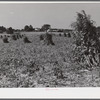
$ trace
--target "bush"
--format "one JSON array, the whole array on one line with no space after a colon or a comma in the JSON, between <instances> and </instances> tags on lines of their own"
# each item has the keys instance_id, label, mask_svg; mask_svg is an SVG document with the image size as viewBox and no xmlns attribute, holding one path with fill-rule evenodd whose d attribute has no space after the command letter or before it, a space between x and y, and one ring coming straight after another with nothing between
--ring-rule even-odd
<instances>
[{"instance_id":1,"label":"bush","mask_svg":"<svg viewBox=\"0 0 100 100\"><path fill-rule=\"evenodd\" d=\"M5 43L9 43L8 38L4 37L6 38L3 38L3 42Z\"/></svg>"},{"instance_id":2,"label":"bush","mask_svg":"<svg viewBox=\"0 0 100 100\"><path fill-rule=\"evenodd\" d=\"M28 41L30 40L26 37L24 37L24 43L31 43L31 41Z\"/></svg>"}]
</instances>

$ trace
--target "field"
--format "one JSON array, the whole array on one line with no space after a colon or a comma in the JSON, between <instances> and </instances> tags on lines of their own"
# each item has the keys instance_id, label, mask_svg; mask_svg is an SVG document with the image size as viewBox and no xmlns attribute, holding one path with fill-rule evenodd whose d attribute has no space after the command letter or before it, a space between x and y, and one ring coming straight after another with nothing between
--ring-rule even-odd
<instances>
[{"instance_id":1,"label":"field","mask_svg":"<svg viewBox=\"0 0 100 100\"><path fill-rule=\"evenodd\" d=\"M3 43L1 39L0 40L0 87L9 87L7 88L16 87L30 87L28 88L35 87L95 87L100 86L99 69L97 68L90 70L83 68L79 68L83 65L73 60L75 59L73 55L74 51L75 45L73 41L73 36L70 38L62 36L57 35L53 35L53 40L55 44L54 46L50 45L45 45L43 41L40 41L39 35L41 34L39 33L23 33L21 34L26 34L28 38L32 43L25 43L24 44L23 39L15 40L17 41L12 40L8 40L11 42L7 43Z\"/></svg>"}]
</instances>

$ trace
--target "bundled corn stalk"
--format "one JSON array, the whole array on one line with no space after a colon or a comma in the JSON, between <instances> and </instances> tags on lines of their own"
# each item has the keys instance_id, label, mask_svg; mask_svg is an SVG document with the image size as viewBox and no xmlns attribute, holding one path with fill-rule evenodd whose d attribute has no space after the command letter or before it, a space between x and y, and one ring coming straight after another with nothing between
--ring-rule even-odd
<instances>
[{"instance_id":1,"label":"bundled corn stalk","mask_svg":"<svg viewBox=\"0 0 100 100\"><path fill-rule=\"evenodd\" d=\"M52 39L52 35L48 33L47 32L44 36L44 43L48 45L51 45L49 44L54 45L55 45Z\"/></svg>"},{"instance_id":2,"label":"bundled corn stalk","mask_svg":"<svg viewBox=\"0 0 100 100\"><path fill-rule=\"evenodd\" d=\"M9 43L9 42L7 37L5 37L2 39L4 43Z\"/></svg>"},{"instance_id":3,"label":"bundled corn stalk","mask_svg":"<svg viewBox=\"0 0 100 100\"><path fill-rule=\"evenodd\" d=\"M31 42L25 35L24 39L24 43L31 43Z\"/></svg>"},{"instance_id":4,"label":"bundled corn stalk","mask_svg":"<svg viewBox=\"0 0 100 100\"><path fill-rule=\"evenodd\" d=\"M95 64L96 66L100 64L100 43L98 35L96 31L96 27L94 25L94 21L90 20L90 16L88 14L87 16L85 12L83 9L81 13L77 13L77 19L75 23L72 23L72 27L73 27L75 31L75 36L76 34L75 39L75 41L77 46L77 50L80 46L81 50L81 57L82 55L84 60L85 58L85 60L90 67L94 67ZM82 60L82 57L81 58Z\"/></svg>"}]
</instances>

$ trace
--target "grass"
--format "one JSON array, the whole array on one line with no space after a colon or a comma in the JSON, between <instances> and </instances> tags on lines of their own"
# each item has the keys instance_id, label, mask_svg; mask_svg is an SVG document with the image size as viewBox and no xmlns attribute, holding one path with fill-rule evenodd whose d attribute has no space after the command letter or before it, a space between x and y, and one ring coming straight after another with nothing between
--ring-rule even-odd
<instances>
[{"instance_id":1,"label":"grass","mask_svg":"<svg viewBox=\"0 0 100 100\"><path fill-rule=\"evenodd\" d=\"M8 44L6 44L0 41L1 42L0 45L0 87L10 87L8 88L15 87L60 87L87 87L100 86L100 83L99 72L97 68L95 68L92 70L81 69L79 68L83 65L74 61L73 51L74 51L75 44L73 44L73 37L70 38L62 36L60 38L59 34L52 37L55 44L55 46L49 45L50 46L44 45L43 41L40 41L39 34L27 33L23 33L26 34L28 38L32 43L24 43L23 39L20 39L16 41L10 40ZM62 73L62 78L61 76Z\"/></svg>"}]
</instances>

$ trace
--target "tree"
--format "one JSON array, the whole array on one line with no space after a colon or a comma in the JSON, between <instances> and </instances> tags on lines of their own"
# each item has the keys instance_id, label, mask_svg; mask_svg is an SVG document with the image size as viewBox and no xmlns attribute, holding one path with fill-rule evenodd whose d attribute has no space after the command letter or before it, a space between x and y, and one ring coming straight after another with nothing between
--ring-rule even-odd
<instances>
[{"instance_id":1,"label":"tree","mask_svg":"<svg viewBox=\"0 0 100 100\"><path fill-rule=\"evenodd\" d=\"M24 29L26 32L30 30L30 28L27 24L24 28Z\"/></svg>"},{"instance_id":2,"label":"tree","mask_svg":"<svg viewBox=\"0 0 100 100\"><path fill-rule=\"evenodd\" d=\"M11 28L13 27L9 27L7 30L7 34L13 34L14 32L15 31Z\"/></svg>"},{"instance_id":3,"label":"tree","mask_svg":"<svg viewBox=\"0 0 100 100\"><path fill-rule=\"evenodd\" d=\"M41 29L42 31L46 31L47 33L47 30L51 28L51 25L47 24L44 24Z\"/></svg>"},{"instance_id":4,"label":"tree","mask_svg":"<svg viewBox=\"0 0 100 100\"><path fill-rule=\"evenodd\" d=\"M97 63L97 59L96 61L95 57L99 52L100 54L100 48L99 44L100 44L98 37L98 36L95 25L94 26L94 22L95 21L91 20L90 15L87 15L83 9L81 12L82 13L77 13L77 17L76 22L72 23L72 25L70 25L74 28L75 34L75 36L77 48L80 47L81 49L81 54L85 56L86 59L88 57L89 58L88 63L89 61L89 66L94 65L92 64ZM99 60L98 64L100 62L100 58Z\"/></svg>"},{"instance_id":5,"label":"tree","mask_svg":"<svg viewBox=\"0 0 100 100\"><path fill-rule=\"evenodd\" d=\"M26 25L24 28L24 29L26 32L30 32L34 30L33 26L31 24L30 26Z\"/></svg>"},{"instance_id":6,"label":"tree","mask_svg":"<svg viewBox=\"0 0 100 100\"><path fill-rule=\"evenodd\" d=\"M29 26L30 30L30 31L34 31L34 29L32 25Z\"/></svg>"},{"instance_id":7,"label":"tree","mask_svg":"<svg viewBox=\"0 0 100 100\"><path fill-rule=\"evenodd\" d=\"M0 26L0 33L2 33L6 31L6 28L4 26Z\"/></svg>"}]
</instances>

